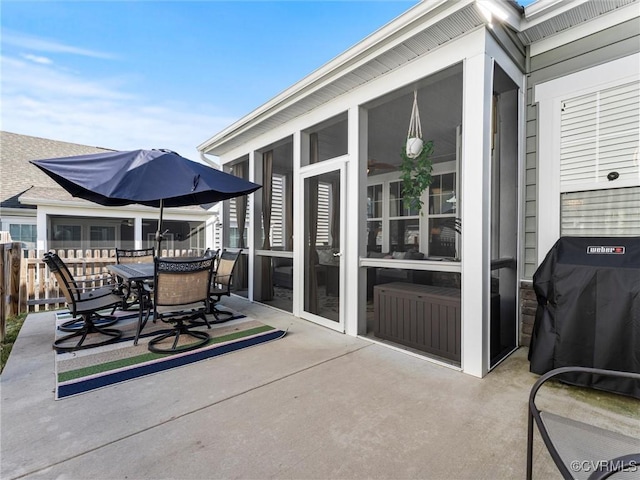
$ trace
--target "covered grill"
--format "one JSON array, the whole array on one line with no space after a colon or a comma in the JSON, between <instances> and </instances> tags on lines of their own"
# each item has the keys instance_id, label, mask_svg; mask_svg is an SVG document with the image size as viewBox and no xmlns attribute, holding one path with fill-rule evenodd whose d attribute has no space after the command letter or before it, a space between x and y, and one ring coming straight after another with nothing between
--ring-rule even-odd
<instances>
[{"instance_id":1,"label":"covered grill","mask_svg":"<svg viewBox=\"0 0 640 480\"><path fill-rule=\"evenodd\" d=\"M543 374L555 368L569 366L578 366L640 373L640 237L595 238L591 237L562 237L554 245L534 275L534 289L537 296L538 304L529 355L531 372ZM634 396L640 398L640 384L632 380L609 379L585 374L572 374L562 378L568 383L584 385Z\"/></svg>"}]
</instances>

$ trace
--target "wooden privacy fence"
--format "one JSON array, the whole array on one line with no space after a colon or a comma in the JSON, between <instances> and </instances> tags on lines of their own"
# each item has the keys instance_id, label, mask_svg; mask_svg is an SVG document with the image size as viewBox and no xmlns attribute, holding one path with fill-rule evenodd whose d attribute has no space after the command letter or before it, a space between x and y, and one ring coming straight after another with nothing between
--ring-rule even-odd
<instances>
[{"instance_id":1,"label":"wooden privacy fence","mask_svg":"<svg viewBox=\"0 0 640 480\"><path fill-rule=\"evenodd\" d=\"M21 286L20 278L21 276L21 244L16 242L0 244L0 271L2 274L2 279L0 282L0 341L4 341L5 333L6 317L9 315L16 315L20 310Z\"/></svg>"},{"instance_id":2,"label":"wooden privacy fence","mask_svg":"<svg viewBox=\"0 0 640 480\"><path fill-rule=\"evenodd\" d=\"M0 244L0 270L3 274L0 283L0 339L4 341L6 318L26 312L36 312L61 308L65 306L65 300L54 277L49 271L42 259L45 251L23 250L19 242ZM108 265L116 263L115 249L95 249L93 250L57 250L56 252L64 261L73 276L80 280L88 280L87 287L98 287L109 281ZM201 255L202 252L191 250L162 250L162 256L175 257Z\"/></svg>"}]
</instances>

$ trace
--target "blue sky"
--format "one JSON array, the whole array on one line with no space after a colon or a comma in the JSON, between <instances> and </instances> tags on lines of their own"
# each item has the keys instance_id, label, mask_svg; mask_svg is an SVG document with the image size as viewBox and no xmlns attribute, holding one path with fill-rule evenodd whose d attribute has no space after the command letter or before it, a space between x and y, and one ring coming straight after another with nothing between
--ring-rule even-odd
<instances>
[{"instance_id":1,"label":"blue sky","mask_svg":"<svg viewBox=\"0 0 640 480\"><path fill-rule=\"evenodd\" d=\"M253 110L415 5L417 1L235 1L55 1L1 0L1 69L2 130L58 140L122 150L142 148L170 148L189 158L197 159L196 146L234 121Z\"/></svg>"}]
</instances>

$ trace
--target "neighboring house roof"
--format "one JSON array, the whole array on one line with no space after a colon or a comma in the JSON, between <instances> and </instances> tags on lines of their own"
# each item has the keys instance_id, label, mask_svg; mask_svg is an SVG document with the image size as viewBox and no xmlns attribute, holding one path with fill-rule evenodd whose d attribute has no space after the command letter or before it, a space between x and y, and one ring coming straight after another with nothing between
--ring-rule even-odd
<instances>
[{"instance_id":1,"label":"neighboring house roof","mask_svg":"<svg viewBox=\"0 0 640 480\"><path fill-rule=\"evenodd\" d=\"M97 204L73 197L42 171L28 161L33 160L66 157L80 155L102 153L116 150L71 143L0 131L0 208L10 208L33 209L37 203L48 203L71 202L75 204L95 207ZM181 207L179 210L196 210L200 212L207 210L200 206Z\"/></svg>"},{"instance_id":2,"label":"neighboring house roof","mask_svg":"<svg viewBox=\"0 0 640 480\"><path fill-rule=\"evenodd\" d=\"M0 131L0 208L34 208L19 203L19 197L27 192L31 198L35 194L41 198L59 201L71 201L84 202L83 200L75 199L48 176L28 161L32 160L72 156L105 152L114 150L71 143Z\"/></svg>"}]
</instances>

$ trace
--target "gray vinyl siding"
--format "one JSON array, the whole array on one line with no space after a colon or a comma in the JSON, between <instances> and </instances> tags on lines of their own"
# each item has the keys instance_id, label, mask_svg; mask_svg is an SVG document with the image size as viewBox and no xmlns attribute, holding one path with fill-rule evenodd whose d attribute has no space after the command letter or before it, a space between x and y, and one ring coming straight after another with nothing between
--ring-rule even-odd
<instances>
[{"instance_id":1,"label":"gray vinyl siding","mask_svg":"<svg viewBox=\"0 0 640 480\"><path fill-rule=\"evenodd\" d=\"M537 197L536 193L537 173L536 169L537 163L536 141L537 135L537 106L532 104L533 96L533 89L528 86L527 91L526 137L525 150L525 201L524 224L524 278L531 279L536 268L537 260L536 240L537 222Z\"/></svg>"},{"instance_id":2,"label":"gray vinyl siding","mask_svg":"<svg viewBox=\"0 0 640 480\"><path fill-rule=\"evenodd\" d=\"M530 58L527 80L526 148L525 171L524 251L524 266L523 275L524 279L531 279L537 267L537 162L537 106L533 101L533 90L535 85L633 54L640 51L640 32L637 16L636 18Z\"/></svg>"},{"instance_id":3,"label":"gray vinyl siding","mask_svg":"<svg viewBox=\"0 0 640 480\"><path fill-rule=\"evenodd\" d=\"M530 71L531 81L535 84L582 70L638 52L640 48L640 40L638 24L638 17L613 27L545 52L530 59Z\"/></svg>"}]
</instances>

